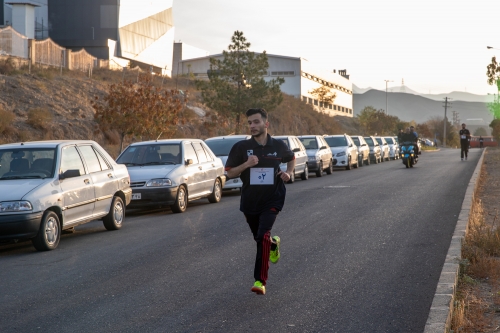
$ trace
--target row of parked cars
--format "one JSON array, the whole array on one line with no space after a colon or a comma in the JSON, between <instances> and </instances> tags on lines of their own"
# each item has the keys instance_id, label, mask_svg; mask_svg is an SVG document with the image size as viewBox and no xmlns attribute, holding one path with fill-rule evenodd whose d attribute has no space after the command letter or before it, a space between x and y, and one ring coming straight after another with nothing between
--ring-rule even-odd
<instances>
[{"instance_id":1,"label":"row of parked cars","mask_svg":"<svg viewBox=\"0 0 500 333\"><path fill-rule=\"evenodd\" d=\"M187 209L189 201L204 198L213 203L220 202L223 190L242 188L241 179L226 179L224 166L232 146L237 142L250 138L244 134L211 138L206 140L192 139L159 140L133 143L124 150L115 161L103 148L93 141L43 141L0 145L0 241L30 239L37 250L52 250L58 246L62 231L100 218L108 231L120 229L124 221L126 205L131 208L158 205L169 205L174 213L182 213ZM295 136L273 136L284 143L295 153L296 165L290 184L298 177L306 181L312 172L318 177L332 173L334 168L350 169L399 157L399 148L396 137L333 135L313 135ZM286 170L286 163L281 168Z\"/></svg>"}]
</instances>

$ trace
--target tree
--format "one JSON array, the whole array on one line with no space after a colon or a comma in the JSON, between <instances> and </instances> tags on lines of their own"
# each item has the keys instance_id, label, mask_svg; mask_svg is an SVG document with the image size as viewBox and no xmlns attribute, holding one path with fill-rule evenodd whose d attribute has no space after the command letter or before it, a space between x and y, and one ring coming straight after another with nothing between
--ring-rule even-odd
<instances>
[{"instance_id":1,"label":"tree","mask_svg":"<svg viewBox=\"0 0 500 333\"><path fill-rule=\"evenodd\" d=\"M443 142L444 119L438 116L430 118L426 123L428 127L430 132L436 134L438 141ZM447 146L460 146L458 134L458 129L447 119L446 130L446 140Z\"/></svg>"},{"instance_id":2,"label":"tree","mask_svg":"<svg viewBox=\"0 0 500 333\"><path fill-rule=\"evenodd\" d=\"M336 97L336 93L331 91L332 90L327 87L323 85L310 91L309 92L312 96L316 97L316 98L319 102L319 106L321 111L324 112L324 109L328 107L328 105L333 104Z\"/></svg>"},{"instance_id":3,"label":"tree","mask_svg":"<svg viewBox=\"0 0 500 333\"><path fill-rule=\"evenodd\" d=\"M378 135L396 135L399 130L399 128L406 127L408 123L403 122L396 116L387 115L385 111L381 109L377 110L371 106L367 106L356 116L359 121L361 127L364 135L375 135L375 133Z\"/></svg>"},{"instance_id":4,"label":"tree","mask_svg":"<svg viewBox=\"0 0 500 333\"><path fill-rule=\"evenodd\" d=\"M487 81L490 86L496 84L497 88L497 93L493 102L488 104L488 108L493 115L495 119L500 119L500 80L500 64L498 64L495 57L493 57L491 63L487 67L487 72L486 74L488 79Z\"/></svg>"},{"instance_id":5,"label":"tree","mask_svg":"<svg viewBox=\"0 0 500 333\"><path fill-rule=\"evenodd\" d=\"M482 127L480 127L476 129L473 134L475 136L484 136L488 135L487 131Z\"/></svg>"},{"instance_id":6,"label":"tree","mask_svg":"<svg viewBox=\"0 0 500 333\"><path fill-rule=\"evenodd\" d=\"M128 135L144 136L149 139L162 135L167 138L175 132L175 126L178 120L178 115L184 106L185 98L175 90L164 90L153 85L150 76L146 74L139 77L138 83L134 83L127 80L119 84L114 84L109 87L109 93L104 97L102 103L97 96L92 102L92 106L96 110L94 117L101 131L116 130L120 136L120 153L123 149L124 138Z\"/></svg>"},{"instance_id":7,"label":"tree","mask_svg":"<svg viewBox=\"0 0 500 333\"><path fill-rule=\"evenodd\" d=\"M496 118L491 122L489 126L492 128L492 135L496 140L497 142L500 141L500 119Z\"/></svg>"},{"instance_id":8,"label":"tree","mask_svg":"<svg viewBox=\"0 0 500 333\"><path fill-rule=\"evenodd\" d=\"M241 122L239 117L249 108L263 108L271 112L283 99L280 87L285 81L280 77L267 81L263 80L269 66L266 52L259 54L249 51L250 44L240 31L235 31L231 39L233 43L228 46L228 51L224 50L222 60L210 58L209 81L196 80L197 87L201 92L203 102L209 107L225 116L236 117L236 133L240 133Z\"/></svg>"}]
</instances>

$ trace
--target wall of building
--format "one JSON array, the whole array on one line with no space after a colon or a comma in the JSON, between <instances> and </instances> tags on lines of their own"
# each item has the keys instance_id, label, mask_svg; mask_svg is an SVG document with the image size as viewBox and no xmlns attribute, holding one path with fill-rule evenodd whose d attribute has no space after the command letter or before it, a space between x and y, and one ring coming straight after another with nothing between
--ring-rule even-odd
<instances>
[{"instance_id":1,"label":"wall of building","mask_svg":"<svg viewBox=\"0 0 500 333\"><path fill-rule=\"evenodd\" d=\"M209 52L205 50L184 43L178 42L179 43L174 43L173 50L172 73L173 76L177 75L179 69L180 70L181 60L190 59L209 56Z\"/></svg>"}]
</instances>

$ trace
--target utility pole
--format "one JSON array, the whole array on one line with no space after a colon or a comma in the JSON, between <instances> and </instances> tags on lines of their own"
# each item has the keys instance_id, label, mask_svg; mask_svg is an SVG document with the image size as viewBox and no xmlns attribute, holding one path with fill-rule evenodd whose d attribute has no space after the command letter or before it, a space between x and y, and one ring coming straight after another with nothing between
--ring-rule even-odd
<instances>
[{"instance_id":1,"label":"utility pole","mask_svg":"<svg viewBox=\"0 0 500 333\"><path fill-rule=\"evenodd\" d=\"M449 103L451 107L451 104L448 97L445 97L445 102L444 106L445 110L444 119L444 123L443 140L443 147L446 148L446 136L447 118L447 111L448 105Z\"/></svg>"},{"instance_id":2,"label":"utility pole","mask_svg":"<svg viewBox=\"0 0 500 333\"><path fill-rule=\"evenodd\" d=\"M391 80L384 80L386 83L386 115L388 115L388 82L394 82Z\"/></svg>"}]
</instances>

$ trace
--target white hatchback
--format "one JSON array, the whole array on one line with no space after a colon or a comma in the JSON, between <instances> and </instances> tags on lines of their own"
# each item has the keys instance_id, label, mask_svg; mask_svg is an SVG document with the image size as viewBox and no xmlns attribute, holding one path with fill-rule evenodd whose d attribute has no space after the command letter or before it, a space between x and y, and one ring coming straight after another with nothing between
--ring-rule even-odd
<instances>
[{"instance_id":1,"label":"white hatchback","mask_svg":"<svg viewBox=\"0 0 500 333\"><path fill-rule=\"evenodd\" d=\"M342 135L330 135L324 136L324 138L330 147L333 157L333 166L345 168L347 170L351 170L353 166L354 168L358 168L358 149L348 134Z\"/></svg>"},{"instance_id":2,"label":"white hatchback","mask_svg":"<svg viewBox=\"0 0 500 333\"><path fill-rule=\"evenodd\" d=\"M0 145L0 219L0 240L30 239L37 250L53 250L59 245L61 231L93 220L102 219L106 230L116 230L121 228L125 214L125 207L131 200L130 178L125 166L117 164L95 141L71 141L43 141Z\"/></svg>"}]
</instances>

